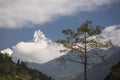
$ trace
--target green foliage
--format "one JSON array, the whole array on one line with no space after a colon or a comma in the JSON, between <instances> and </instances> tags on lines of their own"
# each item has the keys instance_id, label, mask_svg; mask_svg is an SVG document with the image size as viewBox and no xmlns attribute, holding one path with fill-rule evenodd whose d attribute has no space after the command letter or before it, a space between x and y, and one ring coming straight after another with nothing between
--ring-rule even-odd
<instances>
[{"instance_id":1,"label":"green foliage","mask_svg":"<svg viewBox=\"0 0 120 80\"><path fill-rule=\"evenodd\" d=\"M6 54L4 54L0 53L0 80L54 80L50 77L49 77L46 75L36 70L31 69L27 67L25 62L20 62L20 60L18 60L17 64L12 61L11 58L12 57L10 57Z\"/></svg>"},{"instance_id":2,"label":"green foliage","mask_svg":"<svg viewBox=\"0 0 120 80\"><path fill-rule=\"evenodd\" d=\"M102 61L105 62L105 60L103 56L101 56L97 53L93 52L93 54L88 54L88 50L95 48L104 48L113 46L112 42L110 40L108 41L104 41L105 38L101 35L100 36L101 31L100 26L96 25L98 26L93 26L91 21L88 21L84 22L81 26L76 29L76 31L75 31L71 29L69 29L63 30L63 34L64 34L66 38L65 39L61 39L57 41L57 42L61 44L66 48L62 50L60 50L60 52L64 52L69 51L71 54L71 52L75 53L76 52L80 54L78 55L80 59L78 60L75 58L74 60L71 56L71 58L66 58L62 57L62 62L68 61L72 62L76 62L82 64L83 64L84 68L84 80L87 80L87 69L88 65L93 65L95 61L93 62L90 61L90 59L96 56L99 58L101 58Z\"/></svg>"},{"instance_id":3,"label":"green foliage","mask_svg":"<svg viewBox=\"0 0 120 80\"><path fill-rule=\"evenodd\" d=\"M100 58L100 55L96 53L95 54L91 56L88 56L90 55L86 52L89 50L95 48L110 48L114 46L111 40L105 40L104 36L103 36L100 34L101 32L100 26L96 25L96 26L92 24L92 21L87 21L85 22L79 27L74 31L75 30L69 29L63 30L63 34L64 34L66 38L64 39L59 39L57 42L61 44L65 47L62 51L61 49L60 52L68 52L66 51L74 52L78 52L81 60L81 61L78 62L81 63L85 64L83 63L85 63L85 59L88 58L93 58L94 55L95 55ZM73 61L77 62L79 61L72 60L69 61ZM87 64L91 64L89 63L87 62ZM66 60L65 58L64 60Z\"/></svg>"},{"instance_id":4,"label":"green foliage","mask_svg":"<svg viewBox=\"0 0 120 80\"><path fill-rule=\"evenodd\" d=\"M113 68L112 66L111 71L104 80L120 80L120 62L115 65L113 65Z\"/></svg>"}]
</instances>

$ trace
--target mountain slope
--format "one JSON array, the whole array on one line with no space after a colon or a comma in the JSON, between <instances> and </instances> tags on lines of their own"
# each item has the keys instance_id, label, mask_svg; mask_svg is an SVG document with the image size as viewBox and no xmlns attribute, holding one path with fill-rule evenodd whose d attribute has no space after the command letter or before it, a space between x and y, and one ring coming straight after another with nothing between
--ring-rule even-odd
<instances>
[{"instance_id":1,"label":"mountain slope","mask_svg":"<svg viewBox=\"0 0 120 80\"><path fill-rule=\"evenodd\" d=\"M54 80L50 77L49 77L46 75L36 70L35 70L28 68L27 69L26 63L23 62L19 62L19 59L17 64L12 61L11 58L12 57L10 57L6 54L1 54L0 52L0 80Z\"/></svg>"},{"instance_id":2,"label":"mountain slope","mask_svg":"<svg viewBox=\"0 0 120 80\"><path fill-rule=\"evenodd\" d=\"M113 65L107 65L109 64L105 65L99 65L99 64L93 67L93 68L88 71L88 79L91 80L104 80L104 79L108 74L109 73L112 66ZM116 52L112 53L112 55L108 58L107 59L108 62L116 64L119 60L120 62L120 47L119 47L114 51ZM85 80L83 78L83 74L80 73L75 80ZM96 75L96 73L97 73L97 74Z\"/></svg>"},{"instance_id":3,"label":"mountain slope","mask_svg":"<svg viewBox=\"0 0 120 80\"><path fill-rule=\"evenodd\" d=\"M105 78L104 80L120 80L120 62L118 62L118 63L112 66L111 71Z\"/></svg>"},{"instance_id":4,"label":"mountain slope","mask_svg":"<svg viewBox=\"0 0 120 80\"><path fill-rule=\"evenodd\" d=\"M48 62L43 64L35 63L28 63L27 65L31 68L36 69L40 71L40 70L44 73L50 76L51 76L56 80L71 80L76 79L77 75L79 76L80 75L83 73L83 66L81 64L73 62L70 62L66 61L65 63L63 62L58 61L59 58L64 57L68 57L69 59L69 55L72 56L69 54L65 54L67 55L64 55L60 57ZM112 50L103 50L102 53L107 53L111 51L112 53ZM75 58L80 59L74 56L78 56L76 54L73 55ZM96 66L96 68L98 68L101 66ZM97 51L100 51L98 48ZM99 60L98 63L100 62ZM95 61L97 61L96 59ZM48 67L49 65L49 69ZM102 70L101 68L100 70ZM90 71L90 68L89 69ZM102 74L102 71L101 72Z\"/></svg>"},{"instance_id":5,"label":"mountain slope","mask_svg":"<svg viewBox=\"0 0 120 80\"><path fill-rule=\"evenodd\" d=\"M53 60L43 64L35 63L27 63L27 66L31 68L36 69L43 72L43 73L49 75L47 76L52 76L53 79L58 80L72 80L77 77L75 76L80 73L81 72L82 72L81 68L82 70L82 66L79 64L71 62L67 62L64 64L65 63L60 63L60 62L56 60L58 59L55 59Z\"/></svg>"}]
</instances>

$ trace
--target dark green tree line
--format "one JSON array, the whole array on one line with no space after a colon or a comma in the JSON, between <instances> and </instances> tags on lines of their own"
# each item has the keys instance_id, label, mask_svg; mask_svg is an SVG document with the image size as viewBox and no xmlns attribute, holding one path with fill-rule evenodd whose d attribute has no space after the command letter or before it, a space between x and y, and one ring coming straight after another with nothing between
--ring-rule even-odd
<instances>
[{"instance_id":1,"label":"dark green tree line","mask_svg":"<svg viewBox=\"0 0 120 80\"><path fill-rule=\"evenodd\" d=\"M0 80L54 80L52 78L44 74L43 73L36 70L31 69L26 66L26 63L22 61L21 63L19 59L17 64L12 61L11 57L10 57L6 54L4 54L0 53Z\"/></svg>"}]
</instances>

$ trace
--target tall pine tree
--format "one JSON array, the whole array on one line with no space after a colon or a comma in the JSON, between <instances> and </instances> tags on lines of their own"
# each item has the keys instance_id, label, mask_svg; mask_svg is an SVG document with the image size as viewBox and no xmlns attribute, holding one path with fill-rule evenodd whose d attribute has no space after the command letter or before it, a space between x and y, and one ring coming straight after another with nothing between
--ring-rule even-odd
<instances>
[{"instance_id":1,"label":"tall pine tree","mask_svg":"<svg viewBox=\"0 0 120 80\"><path fill-rule=\"evenodd\" d=\"M85 22L82 25L76 29L76 31L75 31L71 29L63 30L63 34L64 34L66 38L65 39L61 39L57 41L57 42L61 44L66 48L62 50L60 50L60 52L64 52L68 51L71 52L75 52L79 53L79 59L81 60L77 60L72 58L67 59L65 58L61 58L65 61L71 61L79 63L83 65L84 67L84 80L88 80L87 77L87 73L88 65L95 64L89 61L90 59L88 58L93 58L93 56L95 55L100 58L101 60L105 62L104 56L101 56L95 52L93 52L94 55L90 55L89 56L88 50L96 48L101 48L110 47L114 45L112 44L111 40L107 40L106 42L105 38L101 35L100 36L101 31L100 26L93 26L91 21L87 21Z\"/></svg>"}]
</instances>

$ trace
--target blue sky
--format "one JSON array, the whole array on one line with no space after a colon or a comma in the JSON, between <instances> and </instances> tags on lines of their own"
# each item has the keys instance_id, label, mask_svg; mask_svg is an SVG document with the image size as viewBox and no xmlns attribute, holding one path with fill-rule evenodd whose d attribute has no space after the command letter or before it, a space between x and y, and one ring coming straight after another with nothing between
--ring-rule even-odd
<instances>
[{"instance_id":1,"label":"blue sky","mask_svg":"<svg viewBox=\"0 0 120 80\"><path fill-rule=\"evenodd\" d=\"M21 41L31 41L33 37L34 31L40 29L46 36L47 37L52 40L55 41L63 37L62 33L60 32L64 29L70 28L74 29L78 27L82 23L86 20L90 20L93 21L94 24L96 24L100 25L104 27L115 25L119 25L120 23L120 1L118 1L116 0L116 3L102 4L104 5L97 6L97 8L92 10L90 9L81 10L82 8L79 10L80 9L76 9L76 11L66 13L62 14L57 14L58 15L56 18L56 14L54 14L51 16L53 17L51 20L51 17L48 21L44 21L44 19L40 22L35 21L40 17L38 15L38 18L29 18L34 20L26 21L25 21L23 25L21 25L22 24L24 20L21 17L18 21L21 20L20 24L18 24L16 23L15 22L14 28L10 26L7 22L7 19L0 16L0 35L0 40L1 38L0 45L0 50L10 47L14 46L16 44ZM17 21L18 15L17 17L13 15L12 15L16 20ZM0 9L1 9L5 9L1 7L3 6L0 6ZM6 20L6 24L3 20L3 19ZM18 26L20 25L21 26L18 28L16 27ZM2 11L0 10L0 13L2 13ZM36 15L32 14L30 14L34 16ZM52 12L48 14L52 14ZM4 15L2 16L6 16L8 15ZM9 2L11 1L9 0L8 0ZM94 7L93 5L92 9ZM5 8L6 10L8 9L6 8ZM12 12L12 7L11 10ZM34 0L36 1L38 0ZM80 8L79 6L78 8ZM55 15L55 17L53 16ZM108 1L109 3L109 0Z\"/></svg>"}]
</instances>

